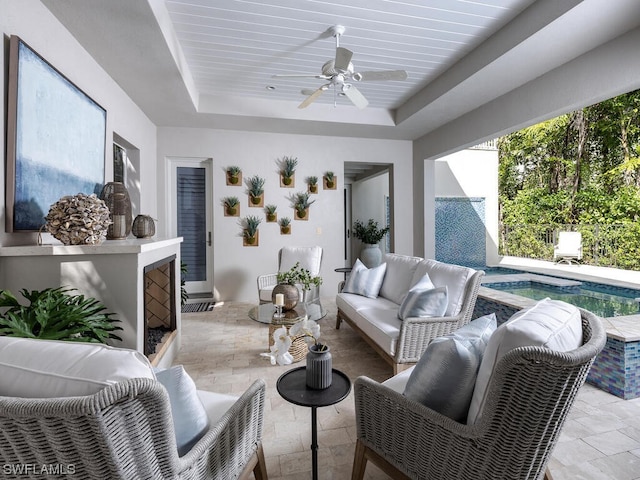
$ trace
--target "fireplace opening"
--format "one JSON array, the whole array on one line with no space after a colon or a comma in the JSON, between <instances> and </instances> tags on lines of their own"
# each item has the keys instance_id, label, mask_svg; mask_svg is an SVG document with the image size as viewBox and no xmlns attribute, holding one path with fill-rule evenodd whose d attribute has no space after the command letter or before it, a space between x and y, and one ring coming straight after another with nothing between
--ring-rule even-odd
<instances>
[{"instance_id":1,"label":"fireplace opening","mask_svg":"<svg viewBox=\"0 0 640 480\"><path fill-rule=\"evenodd\" d=\"M176 256L174 255L144 267L144 354L152 360L153 356L157 355L174 334L176 327L176 303L175 299L176 261Z\"/></svg>"}]
</instances>

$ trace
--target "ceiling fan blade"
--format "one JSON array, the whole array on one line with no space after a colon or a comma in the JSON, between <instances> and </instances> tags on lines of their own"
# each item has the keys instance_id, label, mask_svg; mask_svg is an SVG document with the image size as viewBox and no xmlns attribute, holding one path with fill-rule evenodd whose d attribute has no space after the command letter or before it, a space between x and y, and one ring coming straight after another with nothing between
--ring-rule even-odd
<instances>
[{"instance_id":1,"label":"ceiling fan blade","mask_svg":"<svg viewBox=\"0 0 640 480\"><path fill-rule=\"evenodd\" d=\"M354 80L356 75L360 77L360 81L378 81L401 80L405 80L407 77L407 72L403 70L388 70L386 71L372 71L358 72L358 74L354 74Z\"/></svg>"},{"instance_id":2,"label":"ceiling fan blade","mask_svg":"<svg viewBox=\"0 0 640 480\"><path fill-rule=\"evenodd\" d=\"M354 53L345 48L341 47L337 47L336 50L334 65L335 70L339 72L345 72L349 69L349 64Z\"/></svg>"},{"instance_id":3,"label":"ceiling fan blade","mask_svg":"<svg viewBox=\"0 0 640 480\"><path fill-rule=\"evenodd\" d=\"M316 100L328 87L325 85L323 85L316 90L307 97L298 107L300 109L306 108L308 106Z\"/></svg>"},{"instance_id":4,"label":"ceiling fan blade","mask_svg":"<svg viewBox=\"0 0 640 480\"><path fill-rule=\"evenodd\" d=\"M324 75L315 75L293 74L275 74L270 77L273 78L314 78L318 79L329 80L331 77Z\"/></svg>"},{"instance_id":5,"label":"ceiling fan blade","mask_svg":"<svg viewBox=\"0 0 640 480\"><path fill-rule=\"evenodd\" d=\"M342 91L349 99L354 105L360 109L364 109L368 104L367 100L357 88L352 85L345 84Z\"/></svg>"}]
</instances>

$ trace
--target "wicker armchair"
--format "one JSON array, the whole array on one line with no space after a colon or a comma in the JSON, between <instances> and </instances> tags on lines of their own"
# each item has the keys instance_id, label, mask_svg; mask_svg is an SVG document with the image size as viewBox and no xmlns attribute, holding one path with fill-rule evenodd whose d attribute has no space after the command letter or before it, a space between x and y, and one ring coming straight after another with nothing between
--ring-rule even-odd
<instances>
[{"instance_id":1,"label":"wicker armchair","mask_svg":"<svg viewBox=\"0 0 640 480\"><path fill-rule=\"evenodd\" d=\"M583 345L574 350L562 353L539 347L520 347L508 352L495 367L494 374L488 388L488 400L480 420L473 425L460 424L366 377L360 377L354 383L357 431L357 441L352 480L363 478L367 460L371 460L395 479L474 480L514 480L541 479L569 410L579 389L583 384L592 363L605 344L606 336L599 318L582 309Z\"/></svg>"},{"instance_id":2,"label":"wicker armchair","mask_svg":"<svg viewBox=\"0 0 640 480\"><path fill-rule=\"evenodd\" d=\"M134 378L109 386L93 395L78 397L36 399L0 397L0 462L3 466L3 478L47 478L60 477L80 479L219 479L251 478L252 470L256 480L266 480L267 476L261 443L265 386L262 380L256 381L183 457L178 457L168 395L160 383L151 379Z\"/></svg>"},{"instance_id":3,"label":"wicker armchair","mask_svg":"<svg viewBox=\"0 0 640 480\"><path fill-rule=\"evenodd\" d=\"M283 272L292 268L296 262L300 262L300 267L308 269L312 276L320 276L323 252L322 248L318 246L311 247L285 247L281 248L278 254L278 272ZM269 303L273 302L271 296L273 289L277 284L277 272L272 274L260 275L257 279L257 283L259 299L259 304ZM320 287L312 285L310 290L301 292L300 298L305 302L309 302L319 300L320 296Z\"/></svg>"}]
</instances>

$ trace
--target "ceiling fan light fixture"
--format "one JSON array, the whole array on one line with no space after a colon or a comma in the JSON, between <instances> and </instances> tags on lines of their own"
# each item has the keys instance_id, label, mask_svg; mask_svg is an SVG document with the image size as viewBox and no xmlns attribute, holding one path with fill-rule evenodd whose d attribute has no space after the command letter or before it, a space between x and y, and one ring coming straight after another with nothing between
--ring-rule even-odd
<instances>
[{"instance_id":1,"label":"ceiling fan light fixture","mask_svg":"<svg viewBox=\"0 0 640 480\"><path fill-rule=\"evenodd\" d=\"M360 73L354 73L351 78L355 81L359 82L360 81L361 81L363 77L362 76Z\"/></svg>"}]
</instances>

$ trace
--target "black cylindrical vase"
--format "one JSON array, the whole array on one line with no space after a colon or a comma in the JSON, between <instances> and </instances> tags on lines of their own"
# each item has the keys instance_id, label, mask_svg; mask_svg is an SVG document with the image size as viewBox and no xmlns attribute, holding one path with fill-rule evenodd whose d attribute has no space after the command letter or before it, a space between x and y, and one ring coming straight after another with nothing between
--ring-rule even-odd
<instances>
[{"instance_id":1,"label":"black cylindrical vase","mask_svg":"<svg viewBox=\"0 0 640 480\"><path fill-rule=\"evenodd\" d=\"M309 351L306 358L306 383L309 388L314 389L324 389L329 387L332 382L332 357L328 346L324 345L316 344L309 347Z\"/></svg>"}]
</instances>

